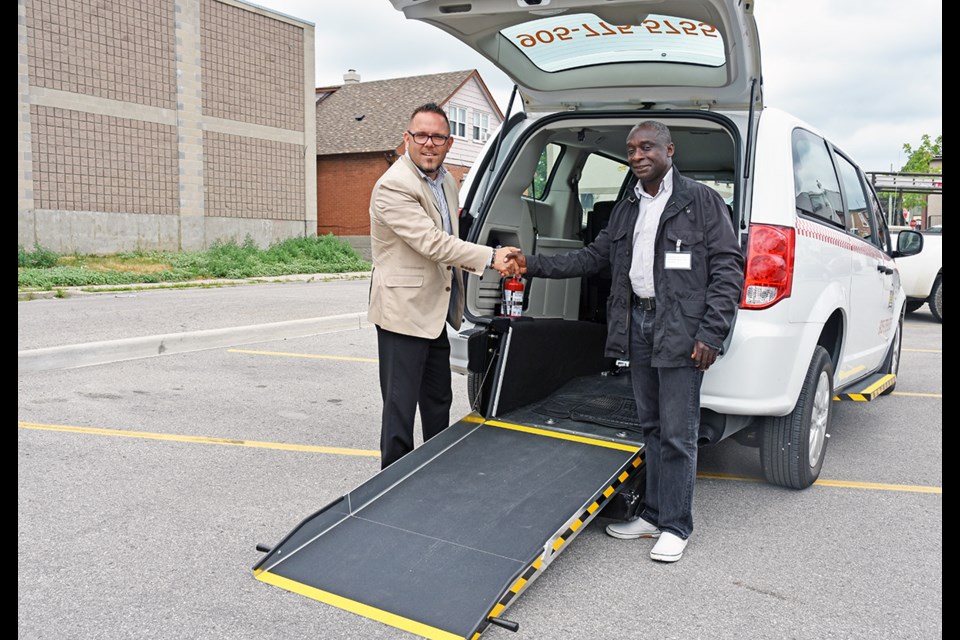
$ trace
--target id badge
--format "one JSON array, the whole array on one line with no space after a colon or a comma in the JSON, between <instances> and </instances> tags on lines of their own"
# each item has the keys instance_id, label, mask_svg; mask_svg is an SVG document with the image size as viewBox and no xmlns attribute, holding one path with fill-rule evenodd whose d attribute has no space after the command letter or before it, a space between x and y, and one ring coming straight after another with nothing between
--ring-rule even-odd
<instances>
[{"instance_id":1,"label":"id badge","mask_svg":"<svg viewBox=\"0 0 960 640\"><path fill-rule=\"evenodd\" d=\"M672 270L691 270L692 266L692 252L688 251L677 251L665 253L665 259L664 268Z\"/></svg>"},{"instance_id":2,"label":"id badge","mask_svg":"<svg viewBox=\"0 0 960 640\"><path fill-rule=\"evenodd\" d=\"M682 240L677 240L675 251L665 253L664 269L673 270L691 270L692 266L692 251L681 251Z\"/></svg>"}]
</instances>

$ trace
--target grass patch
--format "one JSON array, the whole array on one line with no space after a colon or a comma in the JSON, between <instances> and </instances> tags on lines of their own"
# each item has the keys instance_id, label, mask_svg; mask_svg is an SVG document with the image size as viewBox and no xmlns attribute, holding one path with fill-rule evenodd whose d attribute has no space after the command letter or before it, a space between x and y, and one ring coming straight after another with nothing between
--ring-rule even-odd
<instances>
[{"instance_id":1,"label":"grass patch","mask_svg":"<svg viewBox=\"0 0 960 640\"><path fill-rule=\"evenodd\" d=\"M185 282L201 279L235 279L278 276L305 273L341 273L355 271L369 271L370 265L347 243L331 235L326 236L293 238L278 242L266 249L259 249L249 236L241 245L235 241L217 242L205 251L189 252L134 251L104 256L75 254L62 256L38 246L29 252L19 246L18 288L49 290L61 287L78 287L100 285L124 285Z\"/></svg>"}]
</instances>

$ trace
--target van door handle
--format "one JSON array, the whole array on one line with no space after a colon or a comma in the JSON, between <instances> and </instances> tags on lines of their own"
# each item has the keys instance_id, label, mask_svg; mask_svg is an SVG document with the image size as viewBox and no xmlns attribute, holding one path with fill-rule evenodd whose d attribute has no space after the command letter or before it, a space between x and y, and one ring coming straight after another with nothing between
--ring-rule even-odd
<instances>
[{"instance_id":1,"label":"van door handle","mask_svg":"<svg viewBox=\"0 0 960 640\"><path fill-rule=\"evenodd\" d=\"M893 269L889 267L887 267L882 264L878 264L877 266L877 270L882 273L888 275L892 274L893 273Z\"/></svg>"}]
</instances>

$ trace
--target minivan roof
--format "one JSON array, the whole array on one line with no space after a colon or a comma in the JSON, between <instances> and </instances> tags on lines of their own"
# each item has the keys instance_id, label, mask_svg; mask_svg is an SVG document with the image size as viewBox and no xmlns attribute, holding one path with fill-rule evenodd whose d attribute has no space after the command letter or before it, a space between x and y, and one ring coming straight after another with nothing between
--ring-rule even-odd
<instances>
[{"instance_id":1,"label":"minivan roof","mask_svg":"<svg viewBox=\"0 0 960 640\"><path fill-rule=\"evenodd\" d=\"M473 48L507 74L518 86L528 112L607 108L684 108L730 110L747 110L753 97L757 109L762 108L760 50L751 0L494 0L453 2L449 0L390 0L407 17L437 26Z\"/></svg>"}]
</instances>

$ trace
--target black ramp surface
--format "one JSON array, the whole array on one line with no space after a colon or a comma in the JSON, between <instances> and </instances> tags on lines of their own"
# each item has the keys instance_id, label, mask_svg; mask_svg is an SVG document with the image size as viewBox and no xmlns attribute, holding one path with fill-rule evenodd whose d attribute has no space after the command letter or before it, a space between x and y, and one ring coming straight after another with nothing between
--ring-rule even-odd
<instances>
[{"instance_id":1,"label":"black ramp surface","mask_svg":"<svg viewBox=\"0 0 960 640\"><path fill-rule=\"evenodd\" d=\"M615 448L484 424L361 507L352 493L353 513L272 567L268 571L324 593L294 590L406 629L388 614L423 624L456 637L469 637L516 578L543 551L543 547L611 483L636 456L637 447ZM365 606L345 606L329 593ZM354 493L371 494L369 485Z\"/></svg>"}]
</instances>

